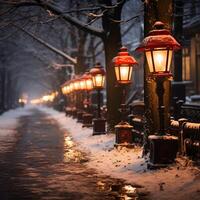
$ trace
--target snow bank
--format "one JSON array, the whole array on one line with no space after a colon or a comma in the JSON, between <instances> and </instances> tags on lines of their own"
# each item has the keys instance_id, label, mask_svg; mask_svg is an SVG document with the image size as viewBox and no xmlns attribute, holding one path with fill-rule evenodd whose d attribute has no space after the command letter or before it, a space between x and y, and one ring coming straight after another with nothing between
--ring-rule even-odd
<instances>
[{"instance_id":1,"label":"snow bank","mask_svg":"<svg viewBox=\"0 0 200 200\"><path fill-rule=\"evenodd\" d=\"M18 108L14 110L10 110L4 113L0 116L0 152L4 152L8 150L16 139L15 135L16 133L16 129L18 125L18 118L22 116L29 115L31 114L29 107L24 107L26 108Z\"/></svg>"},{"instance_id":2,"label":"snow bank","mask_svg":"<svg viewBox=\"0 0 200 200\"><path fill-rule=\"evenodd\" d=\"M122 178L126 180L132 184L138 184L144 186L147 190L151 192L150 199L157 200L165 199L169 200L174 199L199 199L200 180L196 178L196 177L192 171L194 169L182 167L175 165L168 168L152 171L147 169L145 159L141 157L142 150L138 147L134 149L129 149L123 148L119 150L114 148L115 136L114 134L94 136L92 136L92 129L88 128L82 128L82 125L76 122L76 120L65 116L65 114L61 113L49 108L41 107L39 109L47 113L53 118L58 121L59 125L66 131L69 131L74 140L78 143L81 149L89 153L90 157L90 161L88 162L88 166L97 169L101 173L112 176L116 178Z\"/></svg>"}]
</instances>

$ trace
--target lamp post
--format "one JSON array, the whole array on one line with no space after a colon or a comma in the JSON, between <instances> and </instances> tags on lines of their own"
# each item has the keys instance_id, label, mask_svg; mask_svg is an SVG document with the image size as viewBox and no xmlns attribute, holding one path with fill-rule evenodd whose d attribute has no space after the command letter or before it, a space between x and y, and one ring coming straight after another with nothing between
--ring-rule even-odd
<instances>
[{"instance_id":1,"label":"lamp post","mask_svg":"<svg viewBox=\"0 0 200 200\"><path fill-rule=\"evenodd\" d=\"M97 118L93 119L93 135L105 134L106 133L105 128L105 124L106 120L101 117L101 91L104 87L105 77L105 71L103 67L102 67L100 63L97 63L90 71L90 73L92 77L93 86L94 88L97 92L97 107L98 105L97 112Z\"/></svg>"},{"instance_id":2,"label":"lamp post","mask_svg":"<svg viewBox=\"0 0 200 200\"><path fill-rule=\"evenodd\" d=\"M156 164L160 165L169 163L173 162L176 155L176 150L177 138L171 136L171 137L166 136L167 129L165 123L165 112L166 108L164 105L164 97L165 91L164 82L169 79L172 75L170 69L173 51L180 49L180 45L170 33L170 31L164 28L164 24L158 21L154 24L154 28L142 42L136 50L139 51L145 52L146 57L149 69L149 74L148 78L156 82L156 91L158 102L159 127L154 136L149 136L150 144L150 159L151 165L156 165Z\"/></svg>"},{"instance_id":3,"label":"lamp post","mask_svg":"<svg viewBox=\"0 0 200 200\"><path fill-rule=\"evenodd\" d=\"M83 84L82 79L79 75L78 77L76 77L74 81L75 95L76 108L76 112L74 114L74 118L76 115L77 119L77 123L78 122L82 123L82 117L83 113L82 108L82 91L84 87L84 82Z\"/></svg>"},{"instance_id":4,"label":"lamp post","mask_svg":"<svg viewBox=\"0 0 200 200\"><path fill-rule=\"evenodd\" d=\"M126 86L130 84L132 81L131 82L133 68L137 63L135 59L131 56L129 54L126 47L121 47L120 51L116 57L114 57L112 61L115 69L115 73L118 84L122 87L123 93L121 107L121 114L122 112L121 122L117 125L115 126L116 142L115 146L119 146L117 145L124 146L132 146L133 141L132 128L133 128L126 120L125 113L126 115L126 106L125 102L126 98Z\"/></svg>"},{"instance_id":5,"label":"lamp post","mask_svg":"<svg viewBox=\"0 0 200 200\"><path fill-rule=\"evenodd\" d=\"M75 88L74 84L75 80L73 79L71 79L68 83L68 89L69 103L70 106L69 111L72 116L74 116L76 112L75 103Z\"/></svg>"},{"instance_id":6,"label":"lamp post","mask_svg":"<svg viewBox=\"0 0 200 200\"><path fill-rule=\"evenodd\" d=\"M69 100L68 102L69 98L68 100L68 84L67 86L68 82L66 81L65 83L61 85L61 90L63 95L65 99L65 105L66 103L65 108L65 112L66 116L69 114L68 107Z\"/></svg>"},{"instance_id":7,"label":"lamp post","mask_svg":"<svg viewBox=\"0 0 200 200\"><path fill-rule=\"evenodd\" d=\"M84 77L82 77L85 82L85 91L86 95L83 102L86 113L83 114L83 127L92 127L92 122L93 116L90 112L90 92L93 88L92 76L91 75L89 72L87 72L82 76Z\"/></svg>"}]
</instances>

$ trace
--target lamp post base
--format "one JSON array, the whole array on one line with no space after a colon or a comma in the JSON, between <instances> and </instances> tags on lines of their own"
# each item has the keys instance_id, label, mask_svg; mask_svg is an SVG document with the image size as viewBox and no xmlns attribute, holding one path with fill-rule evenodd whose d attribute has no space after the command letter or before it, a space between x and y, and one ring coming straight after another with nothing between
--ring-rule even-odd
<instances>
[{"instance_id":1,"label":"lamp post base","mask_svg":"<svg viewBox=\"0 0 200 200\"><path fill-rule=\"evenodd\" d=\"M77 110L75 109L71 109L70 114L71 112L71 116L75 119L77 116Z\"/></svg>"},{"instance_id":2,"label":"lamp post base","mask_svg":"<svg viewBox=\"0 0 200 200\"><path fill-rule=\"evenodd\" d=\"M93 115L88 113L84 113L82 116L83 120L83 124L82 127L91 127L94 125L92 123Z\"/></svg>"},{"instance_id":3,"label":"lamp post base","mask_svg":"<svg viewBox=\"0 0 200 200\"><path fill-rule=\"evenodd\" d=\"M97 119L93 119L93 135L97 135L106 134L106 130L105 126L106 124L106 120L102 118L95 118Z\"/></svg>"},{"instance_id":4,"label":"lamp post base","mask_svg":"<svg viewBox=\"0 0 200 200\"><path fill-rule=\"evenodd\" d=\"M174 136L164 136L150 135L148 138L150 142L150 161L148 165L148 166L150 169L157 168L165 167L169 164L172 164L174 161L176 157L176 155L178 151L178 138Z\"/></svg>"},{"instance_id":5,"label":"lamp post base","mask_svg":"<svg viewBox=\"0 0 200 200\"><path fill-rule=\"evenodd\" d=\"M83 121L83 116L84 112L82 111L78 111L77 114L77 122L82 123Z\"/></svg>"},{"instance_id":6,"label":"lamp post base","mask_svg":"<svg viewBox=\"0 0 200 200\"><path fill-rule=\"evenodd\" d=\"M133 134L132 132L133 126L132 126L127 122L123 122L123 121L119 123L119 124L115 126L116 142L115 146L125 146L129 147L130 145L132 148L133 144Z\"/></svg>"}]
</instances>

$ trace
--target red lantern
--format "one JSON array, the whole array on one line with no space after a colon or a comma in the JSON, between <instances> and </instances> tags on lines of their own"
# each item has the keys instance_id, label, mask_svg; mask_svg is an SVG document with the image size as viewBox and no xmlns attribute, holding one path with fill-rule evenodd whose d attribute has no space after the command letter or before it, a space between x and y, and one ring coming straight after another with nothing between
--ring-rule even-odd
<instances>
[{"instance_id":1,"label":"red lantern","mask_svg":"<svg viewBox=\"0 0 200 200\"><path fill-rule=\"evenodd\" d=\"M122 47L120 50L120 53L119 51L118 56L114 57L112 61L115 69L115 73L117 81L121 84L126 84L131 83L132 72L133 68L134 65L137 64L136 60L131 56L129 54L126 47Z\"/></svg>"},{"instance_id":2,"label":"red lantern","mask_svg":"<svg viewBox=\"0 0 200 200\"><path fill-rule=\"evenodd\" d=\"M83 78L85 82L86 90L89 91L93 89L93 83L91 74L88 72L86 72L83 76Z\"/></svg>"},{"instance_id":3,"label":"red lantern","mask_svg":"<svg viewBox=\"0 0 200 200\"><path fill-rule=\"evenodd\" d=\"M176 50L180 49L180 45L170 33L170 31L164 28L164 23L163 23L159 21L154 24L154 28L153 30L149 32L148 36L144 39L140 45L136 50L137 51L143 51L145 52L149 68L150 73L154 74L152 75L166 76L170 75L170 68L172 57L173 51Z\"/></svg>"},{"instance_id":4,"label":"red lantern","mask_svg":"<svg viewBox=\"0 0 200 200\"><path fill-rule=\"evenodd\" d=\"M97 63L94 68L93 67L90 71L90 73L92 77L93 85L95 89L103 89L105 80L105 71L103 67L102 67L100 63Z\"/></svg>"}]
</instances>

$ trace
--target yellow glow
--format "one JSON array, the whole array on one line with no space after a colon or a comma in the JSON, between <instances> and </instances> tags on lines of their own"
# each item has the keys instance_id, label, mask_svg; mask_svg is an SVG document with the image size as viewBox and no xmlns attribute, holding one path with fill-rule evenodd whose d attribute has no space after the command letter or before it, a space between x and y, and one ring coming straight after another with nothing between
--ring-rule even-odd
<instances>
[{"instance_id":1,"label":"yellow glow","mask_svg":"<svg viewBox=\"0 0 200 200\"><path fill-rule=\"evenodd\" d=\"M41 99L33 99L29 102L32 104L37 105L35 104L40 104L41 103Z\"/></svg>"},{"instance_id":2,"label":"yellow glow","mask_svg":"<svg viewBox=\"0 0 200 200\"><path fill-rule=\"evenodd\" d=\"M47 95L46 95L42 97L42 100L46 102L49 100L49 96Z\"/></svg>"},{"instance_id":3,"label":"yellow glow","mask_svg":"<svg viewBox=\"0 0 200 200\"><path fill-rule=\"evenodd\" d=\"M69 94L70 92L70 86L66 86L66 94Z\"/></svg>"},{"instance_id":4,"label":"yellow glow","mask_svg":"<svg viewBox=\"0 0 200 200\"><path fill-rule=\"evenodd\" d=\"M69 88L70 88L70 92L72 92L74 89L74 84L72 83L70 83Z\"/></svg>"},{"instance_id":5,"label":"yellow glow","mask_svg":"<svg viewBox=\"0 0 200 200\"><path fill-rule=\"evenodd\" d=\"M166 49L156 49L154 50L153 51L153 56L155 68L155 72L162 72L169 71L171 63L172 57L172 50L169 50L168 58L168 64L167 61L167 52L168 50ZM146 56L149 67L150 72L154 72L153 64L152 59L151 51L147 51L146 54ZM167 70L166 67L166 63L167 65Z\"/></svg>"},{"instance_id":6,"label":"yellow glow","mask_svg":"<svg viewBox=\"0 0 200 200\"><path fill-rule=\"evenodd\" d=\"M137 189L136 191L136 188L130 185L126 185L122 188L127 192L125 193L136 193Z\"/></svg>"},{"instance_id":7,"label":"yellow glow","mask_svg":"<svg viewBox=\"0 0 200 200\"><path fill-rule=\"evenodd\" d=\"M82 90L86 89L86 85L85 80L81 80L80 83L80 89Z\"/></svg>"},{"instance_id":8,"label":"yellow glow","mask_svg":"<svg viewBox=\"0 0 200 200\"><path fill-rule=\"evenodd\" d=\"M80 88L80 86L79 81L75 81L74 85L75 89L75 90L79 90Z\"/></svg>"},{"instance_id":9,"label":"yellow glow","mask_svg":"<svg viewBox=\"0 0 200 200\"><path fill-rule=\"evenodd\" d=\"M126 65L119 65L121 66L116 66L115 68L115 72L117 80L123 82L129 81L131 80L132 72L132 66Z\"/></svg>"},{"instance_id":10,"label":"yellow glow","mask_svg":"<svg viewBox=\"0 0 200 200\"><path fill-rule=\"evenodd\" d=\"M65 146L69 147L73 147L74 145L74 144L70 137L68 136L66 137L65 138Z\"/></svg>"},{"instance_id":11,"label":"yellow glow","mask_svg":"<svg viewBox=\"0 0 200 200\"><path fill-rule=\"evenodd\" d=\"M97 74L97 75L93 77L93 83L94 87L101 88L104 86L105 78L106 77L100 74Z\"/></svg>"},{"instance_id":12,"label":"yellow glow","mask_svg":"<svg viewBox=\"0 0 200 200\"><path fill-rule=\"evenodd\" d=\"M27 104L28 100L24 98L20 98L19 97L18 102L21 103Z\"/></svg>"},{"instance_id":13,"label":"yellow glow","mask_svg":"<svg viewBox=\"0 0 200 200\"><path fill-rule=\"evenodd\" d=\"M62 92L63 94L67 94L67 86L63 86L65 87L62 87Z\"/></svg>"},{"instance_id":14,"label":"yellow glow","mask_svg":"<svg viewBox=\"0 0 200 200\"><path fill-rule=\"evenodd\" d=\"M71 148L74 146L74 142L73 142L71 137L67 136L66 136L64 140L65 141L64 145L65 149L64 156L64 161L67 162L71 161L72 160L76 162L78 162L81 160L81 156L82 157L80 152L74 149Z\"/></svg>"},{"instance_id":15,"label":"yellow glow","mask_svg":"<svg viewBox=\"0 0 200 200\"><path fill-rule=\"evenodd\" d=\"M87 90L92 90L93 88L93 84L92 79L87 79L86 82L86 86Z\"/></svg>"}]
</instances>

